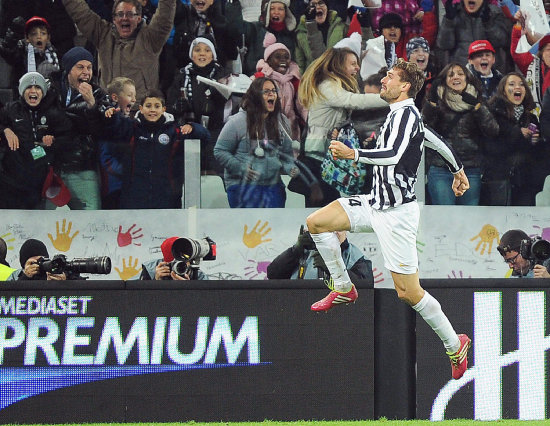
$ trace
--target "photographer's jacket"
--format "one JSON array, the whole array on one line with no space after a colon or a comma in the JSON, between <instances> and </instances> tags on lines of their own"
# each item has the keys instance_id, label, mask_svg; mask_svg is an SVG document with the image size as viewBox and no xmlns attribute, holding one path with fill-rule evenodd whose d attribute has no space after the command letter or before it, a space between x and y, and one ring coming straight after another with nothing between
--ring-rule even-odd
<instances>
[{"instance_id":1,"label":"photographer's jacket","mask_svg":"<svg viewBox=\"0 0 550 426\"><path fill-rule=\"evenodd\" d=\"M62 146L71 142L71 134L72 124L70 119L56 102L55 94L48 92L36 108L31 108L22 98L8 103L0 110L0 133L2 137L0 144L1 169L0 174L1 193L9 192L18 194L19 202L24 204L28 208L34 208L41 199L42 187L48 171L49 166L54 160L54 148L58 145ZM8 146L4 134L5 128L9 128L15 133L19 140L19 149L12 151ZM53 146L49 147L36 146L35 142L42 142L42 137L47 135L54 136ZM0 200L0 205L8 200Z\"/></svg>"}]
</instances>

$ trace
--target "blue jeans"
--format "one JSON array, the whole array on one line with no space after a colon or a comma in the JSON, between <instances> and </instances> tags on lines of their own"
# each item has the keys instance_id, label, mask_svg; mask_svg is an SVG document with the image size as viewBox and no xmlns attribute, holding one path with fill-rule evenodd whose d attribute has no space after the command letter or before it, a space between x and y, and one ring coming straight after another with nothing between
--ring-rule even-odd
<instances>
[{"instance_id":1,"label":"blue jeans","mask_svg":"<svg viewBox=\"0 0 550 426\"><path fill-rule=\"evenodd\" d=\"M285 206L286 196L285 187L281 183L269 186L249 184L239 184L230 186L226 189L228 198L228 201L231 208L282 208Z\"/></svg>"},{"instance_id":2,"label":"blue jeans","mask_svg":"<svg viewBox=\"0 0 550 426\"><path fill-rule=\"evenodd\" d=\"M430 166L428 173L428 189L431 199L431 204L436 205L479 205L481 186L481 172L480 168L472 168L464 169L469 181L470 187L461 197L456 197L452 189L453 176L450 171L446 168Z\"/></svg>"}]
</instances>

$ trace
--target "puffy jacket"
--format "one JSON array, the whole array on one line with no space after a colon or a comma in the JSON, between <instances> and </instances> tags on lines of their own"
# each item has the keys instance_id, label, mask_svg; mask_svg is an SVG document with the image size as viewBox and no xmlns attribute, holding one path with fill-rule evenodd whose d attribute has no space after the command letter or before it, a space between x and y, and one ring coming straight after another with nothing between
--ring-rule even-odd
<instances>
[{"instance_id":1,"label":"puffy jacket","mask_svg":"<svg viewBox=\"0 0 550 426\"><path fill-rule=\"evenodd\" d=\"M48 171L49 165L54 159L53 154L56 146L63 146L71 142L72 124L70 119L56 102L55 93L48 92L37 108L31 109L22 98L8 103L0 110L0 134L4 136L4 130L9 127L17 136L19 140L19 149L13 151L8 148L6 140L2 137L1 146L3 154L2 167L3 171L0 175L0 185L5 185L13 188L22 193L27 193L29 208L40 202L42 186ZM34 159L32 149L38 149L34 142L42 142L42 136L49 135L55 136L52 147L42 147L47 155Z\"/></svg>"},{"instance_id":2,"label":"puffy jacket","mask_svg":"<svg viewBox=\"0 0 550 426\"><path fill-rule=\"evenodd\" d=\"M208 131L199 125L193 123L193 132L188 135L182 135L171 114L166 113L156 122L146 122L138 112L135 119L128 118L117 114L107 122L106 131L112 132L113 142L127 144L127 148L123 161L123 181L121 199L121 208L128 209L138 209L181 208L182 187L184 179L184 157L183 144L185 139L203 139L209 137Z\"/></svg>"}]
</instances>

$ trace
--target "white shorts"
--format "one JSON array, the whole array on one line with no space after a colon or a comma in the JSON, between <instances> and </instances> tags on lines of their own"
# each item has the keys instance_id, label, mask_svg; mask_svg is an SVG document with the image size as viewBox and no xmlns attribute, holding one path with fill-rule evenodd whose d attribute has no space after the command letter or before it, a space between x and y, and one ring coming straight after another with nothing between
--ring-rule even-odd
<instances>
[{"instance_id":1,"label":"white shorts","mask_svg":"<svg viewBox=\"0 0 550 426\"><path fill-rule=\"evenodd\" d=\"M384 265L389 271L405 274L415 274L418 269L418 256L416 246L416 241L420 214L417 202L409 202L390 209L382 210L373 209L369 204L367 195L357 195L347 198L339 198L338 200L344 209L350 221L350 232L375 232L378 238L384 260Z\"/></svg>"}]
</instances>

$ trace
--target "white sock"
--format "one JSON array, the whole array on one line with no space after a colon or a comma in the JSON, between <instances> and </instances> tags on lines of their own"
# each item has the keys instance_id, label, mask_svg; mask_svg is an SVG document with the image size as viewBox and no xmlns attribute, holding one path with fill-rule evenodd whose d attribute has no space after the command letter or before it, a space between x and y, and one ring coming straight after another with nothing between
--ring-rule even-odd
<instances>
[{"instance_id":1,"label":"white sock","mask_svg":"<svg viewBox=\"0 0 550 426\"><path fill-rule=\"evenodd\" d=\"M449 320L443 312L439 303L436 299L427 292L426 291L424 297L415 305L411 307L419 313L426 322L432 328L442 341L448 353L454 353L458 351L460 347L460 341Z\"/></svg>"},{"instance_id":2,"label":"white sock","mask_svg":"<svg viewBox=\"0 0 550 426\"><path fill-rule=\"evenodd\" d=\"M330 274L333 280L334 286L334 290L340 293L348 293L352 288L352 284L350 279L341 254L340 242L336 234L332 232L323 232L325 233L311 234L312 238L316 244L316 248L321 255Z\"/></svg>"}]
</instances>

